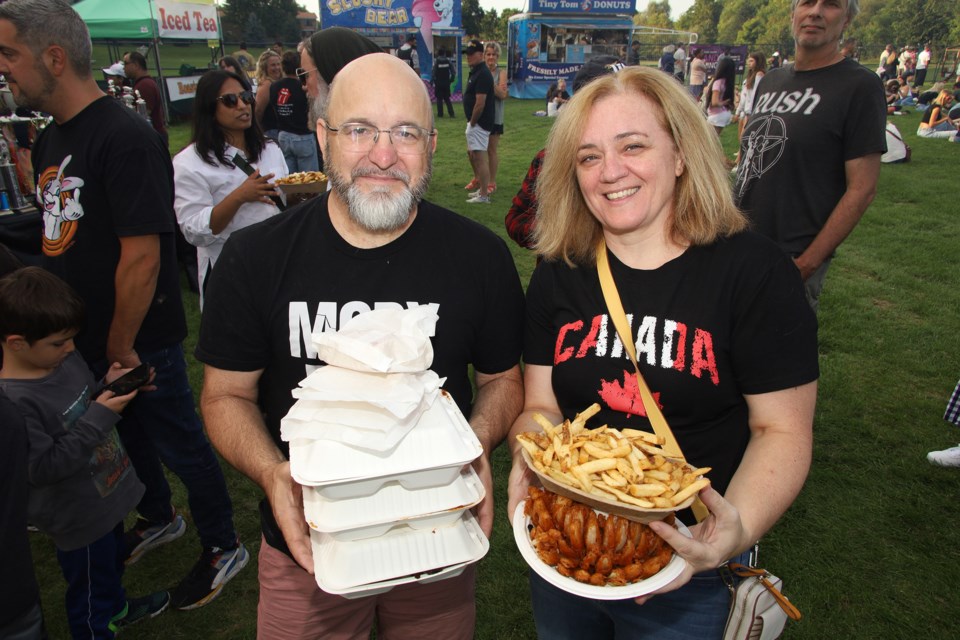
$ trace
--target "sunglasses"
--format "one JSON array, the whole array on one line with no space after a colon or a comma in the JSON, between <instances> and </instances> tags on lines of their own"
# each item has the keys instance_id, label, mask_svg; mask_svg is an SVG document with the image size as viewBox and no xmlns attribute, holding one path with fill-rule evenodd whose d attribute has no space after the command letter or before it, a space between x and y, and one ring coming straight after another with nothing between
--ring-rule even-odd
<instances>
[{"instance_id":1,"label":"sunglasses","mask_svg":"<svg viewBox=\"0 0 960 640\"><path fill-rule=\"evenodd\" d=\"M235 108L241 100L245 105L250 105L254 103L254 95L251 91L248 90L237 93L228 93L217 97L217 100L223 103L226 108Z\"/></svg>"}]
</instances>

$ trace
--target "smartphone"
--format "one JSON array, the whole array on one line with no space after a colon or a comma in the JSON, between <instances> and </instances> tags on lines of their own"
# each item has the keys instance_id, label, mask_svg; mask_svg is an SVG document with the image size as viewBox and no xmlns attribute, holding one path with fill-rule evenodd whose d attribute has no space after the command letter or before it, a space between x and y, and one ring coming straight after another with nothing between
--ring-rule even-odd
<instances>
[{"instance_id":1,"label":"smartphone","mask_svg":"<svg viewBox=\"0 0 960 640\"><path fill-rule=\"evenodd\" d=\"M143 386L149 381L151 374L151 367L145 363L141 364L105 386L102 391L111 391L118 396L126 395Z\"/></svg>"}]
</instances>

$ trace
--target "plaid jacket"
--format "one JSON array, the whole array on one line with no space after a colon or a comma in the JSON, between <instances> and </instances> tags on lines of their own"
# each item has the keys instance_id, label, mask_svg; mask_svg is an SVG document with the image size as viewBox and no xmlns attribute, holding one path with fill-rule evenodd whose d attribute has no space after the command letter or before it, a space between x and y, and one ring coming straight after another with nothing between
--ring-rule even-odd
<instances>
[{"instance_id":1,"label":"plaid jacket","mask_svg":"<svg viewBox=\"0 0 960 640\"><path fill-rule=\"evenodd\" d=\"M960 382L958 382L947 404L944 416L944 420L952 423L955 425L960 426Z\"/></svg>"},{"instance_id":2,"label":"plaid jacket","mask_svg":"<svg viewBox=\"0 0 960 640\"><path fill-rule=\"evenodd\" d=\"M542 167L543 160L545 153L545 148L535 156L530 165L527 175L523 181L519 190L513 199L513 203L505 218L505 224L508 235L520 246L526 248L532 248L532 235L537 209L537 202L535 192L536 182Z\"/></svg>"}]
</instances>

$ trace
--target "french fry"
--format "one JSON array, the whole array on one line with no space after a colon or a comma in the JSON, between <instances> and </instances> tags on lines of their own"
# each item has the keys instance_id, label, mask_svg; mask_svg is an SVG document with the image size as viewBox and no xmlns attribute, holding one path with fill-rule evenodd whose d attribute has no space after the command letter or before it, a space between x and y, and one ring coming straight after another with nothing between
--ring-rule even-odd
<instances>
[{"instance_id":1,"label":"french fry","mask_svg":"<svg viewBox=\"0 0 960 640\"><path fill-rule=\"evenodd\" d=\"M655 497L661 495L668 490L665 485L657 483L646 483L642 484L630 484L627 489L628 493L634 497L640 498L645 497Z\"/></svg>"},{"instance_id":2,"label":"french fry","mask_svg":"<svg viewBox=\"0 0 960 640\"><path fill-rule=\"evenodd\" d=\"M542 414L534 413L533 418L541 427L546 435L552 439L553 436L556 430L553 424L546 418Z\"/></svg>"},{"instance_id":3,"label":"french fry","mask_svg":"<svg viewBox=\"0 0 960 640\"><path fill-rule=\"evenodd\" d=\"M603 458L599 459L594 459L573 468L587 474L596 473L603 471L607 471L616 467L616 459L612 458Z\"/></svg>"},{"instance_id":4,"label":"french fry","mask_svg":"<svg viewBox=\"0 0 960 640\"><path fill-rule=\"evenodd\" d=\"M584 450L589 454L595 458L622 458L628 456L632 448L627 442L614 448L616 449L607 449L597 444L588 442L583 445Z\"/></svg>"},{"instance_id":5,"label":"french fry","mask_svg":"<svg viewBox=\"0 0 960 640\"><path fill-rule=\"evenodd\" d=\"M531 458L535 459L542 454L542 449L533 442L526 438L522 438L518 437L518 440L522 447L529 453Z\"/></svg>"},{"instance_id":6,"label":"french fry","mask_svg":"<svg viewBox=\"0 0 960 640\"><path fill-rule=\"evenodd\" d=\"M702 489L710 484L710 480L703 478L694 482L674 495L671 500L675 506L683 502L688 498L697 493Z\"/></svg>"}]
</instances>

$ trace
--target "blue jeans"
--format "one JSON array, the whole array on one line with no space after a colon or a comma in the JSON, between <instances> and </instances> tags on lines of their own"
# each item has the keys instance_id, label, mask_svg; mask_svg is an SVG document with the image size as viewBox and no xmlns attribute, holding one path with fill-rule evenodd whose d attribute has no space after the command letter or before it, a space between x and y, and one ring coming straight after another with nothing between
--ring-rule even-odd
<instances>
[{"instance_id":1,"label":"blue jeans","mask_svg":"<svg viewBox=\"0 0 960 640\"><path fill-rule=\"evenodd\" d=\"M171 516L171 491L163 470L163 464L181 479L187 490L189 507L203 547L229 548L235 544L236 535L232 519L232 504L218 459L205 435L200 419L196 412L193 395L188 381L182 344L178 344L155 352L139 353L140 359L155 368L156 376L153 382L157 389L151 392L142 392L127 406L117 427L123 443L146 491L137 508L140 515L151 521L168 522Z\"/></svg>"},{"instance_id":2,"label":"blue jeans","mask_svg":"<svg viewBox=\"0 0 960 640\"><path fill-rule=\"evenodd\" d=\"M102 640L115 638L109 627L112 618L124 609L126 598L122 582L124 567L123 525L122 521L109 532L89 545L70 551L57 550L57 558L67 583L65 598L66 611L71 634L75 638Z\"/></svg>"},{"instance_id":3,"label":"blue jeans","mask_svg":"<svg viewBox=\"0 0 960 640\"><path fill-rule=\"evenodd\" d=\"M542 640L581 640L585 639L642 640L708 640L722 638L731 603L730 592L717 571L708 571L695 575L690 582L678 590L655 596L640 606L633 599L606 601L588 599L565 592L551 585L531 571L529 575L532 603L538 638ZM746 555L734 560L745 561Z\"/></svg>"},{"instance_id":4,"label":"blue jeans","mask_svg":"<svg viewBox=\"0 0 960 640\"><path fill-rule=\"evenodd\" d=\"M317 152L317 143L314 134L301 135L280 131L278 142L285 159L289 172L318 171L319 163Z\"/></svg>"}]
</instances>

